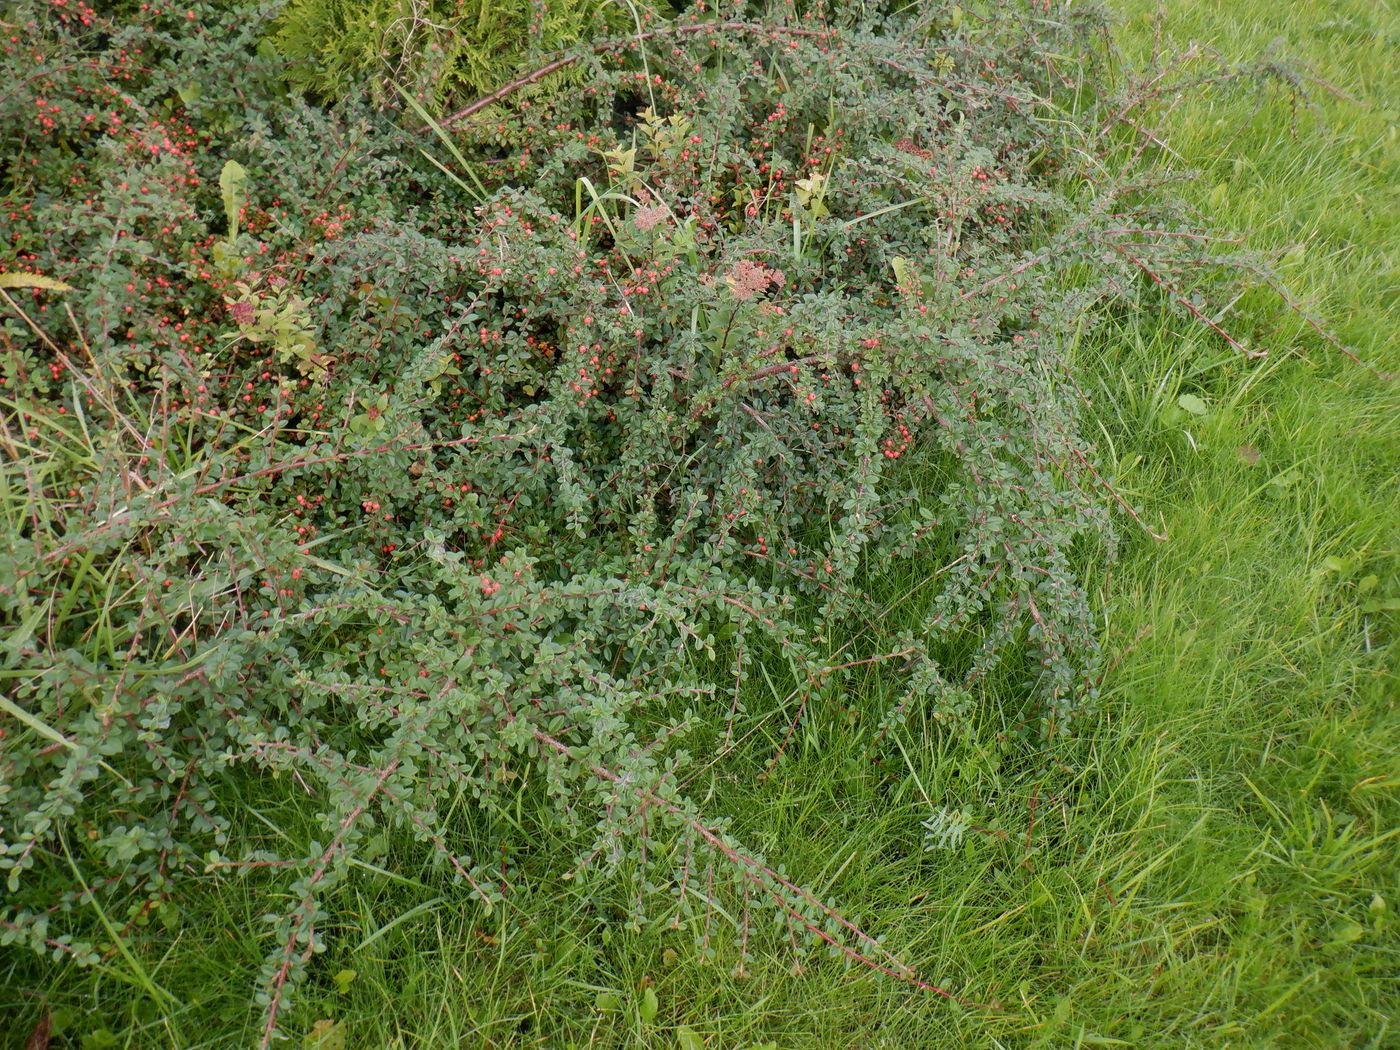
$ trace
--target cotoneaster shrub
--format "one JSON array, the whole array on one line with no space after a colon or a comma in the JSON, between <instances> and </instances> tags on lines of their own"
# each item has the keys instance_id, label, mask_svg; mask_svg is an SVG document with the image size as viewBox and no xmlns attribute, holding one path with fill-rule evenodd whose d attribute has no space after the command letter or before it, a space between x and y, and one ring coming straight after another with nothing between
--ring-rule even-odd
<instances>
[{"instance_id":1,"label":"cotoneaster shrub","mask_svg":"<svg viewBox=\"0 0 1400 1050\"><path fill-rule=\"evenodd\" d=\"M334 921L335 891L391 842L417 844L488 909L511 889L475 830L523 805L577 848L539 861L562 877L634 880L632 923L676 923L710 946L723 899L741 954L764 942L817 945L930 990L913 966L726 832L721 798L705 813L686 786L701 764L737 755L751 777L779 761L804 717L876 667L891 698L881 723L853 726L879 755L889 728L916 710L959 733L994 681L1025 701L1000 715L1013 732L1056 737L1093 704L1099 661L1092 581L1113 546L1112 510L1131 512L1098 469L1064 346L1105 313L1163 294L1204 319L1199 289L1224 262L1139 169L1147 141L1127 122L1136 103L1106 91L1101 21L1078 6L1052 17L940 5L836 29L814 11L760 21L695 7L678 20L552 60L579 73L579 90L522 99L507 91L433 129L421 108L310 107L284 97L262 7L148 7L121 25L82 5L25 0L6 17L0 127L6 142L0 415L5 525L0 572L5 661L0 853L8 882L0 939L81 964L121 951L125 936L173 937L178 901L235 873L266 880L276 944L260 980L265 1043ZM249 801L293 783L318 832L299 842L249 815ZM741 710L733 682L760 667L775 687L773 708ZM908 601L924 610L920 630L893 633L883 614ZM747 730L763 724L779 743L761 747Z\"/></svg>"}]
</instances>

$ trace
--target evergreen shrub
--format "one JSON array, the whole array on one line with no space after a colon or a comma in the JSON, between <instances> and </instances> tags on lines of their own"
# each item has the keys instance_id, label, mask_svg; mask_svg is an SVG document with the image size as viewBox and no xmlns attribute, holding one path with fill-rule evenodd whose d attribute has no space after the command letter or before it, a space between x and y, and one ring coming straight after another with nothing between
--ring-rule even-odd
<instances>
[{"instance_id":1,"label":"evergreen shrub","mask_svg":"<svg viewBox=\"0 0 1400 1050\"><path fill-rule=\"evenodd\" d=\"M1165 296L1197 316L1220 261L1148 173L1132 99L1111 91L1103 21L1081 4L1047 17L1016 5L930 4L836 24L813 12L764 20L705 8L602 40L581 20L556 40L583 46L540 63L575 76L571 91L496 90L490 104L435 123L412 88L318 106L287 97L284 61L264 44L349 56L323 64L319 93L333 97L380 59L396 4L292 3L277 24L260 4L142 5L141 16L104 14L78 0L19 0L4 18L0 310L1 867L7 880L0 940L84 964L176 933L179 903L239 874L266 887L274 943L259 984L266 1039L367 867L426 857L485 909L510 899L490 825L514 857L538 848L517 815L573 846L534 862L557 877L630 880L633 923L677 923L711 946L719 914L733 915L736 945L814 945L928 988L907 961L726 830L723 795L701 807L692 783L716 763L753 778L782 760L797 731L877 672L887 702L880 716L823 729L864 735L874 758L911 713L962 733L990 695L1021 698L997 713L1009 734L1055 738L1093 705L1100 661L1094 585L1129 509L1100 470L1067 347L1108 312ZM496 88L518 60L454 35L447 97ZM501 33L541 7L451 7ZM257 814L301 807L303 835Z\"/></svg>"}]
</instances>

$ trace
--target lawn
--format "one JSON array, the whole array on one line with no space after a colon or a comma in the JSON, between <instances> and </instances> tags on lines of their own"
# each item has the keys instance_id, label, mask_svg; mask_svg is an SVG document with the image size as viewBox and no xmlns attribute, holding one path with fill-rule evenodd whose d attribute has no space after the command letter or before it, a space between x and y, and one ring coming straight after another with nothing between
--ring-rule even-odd
<instances>
[{"instance_id":1,"label":"lawn","mask_svg":"<svg viewBox=\"0 0 1400 1050\"><path fill-rule=\"evenodd\" d=\"M1086 386L1105 472L1143 521L1124 520L1118 564L1098 585L1108 661L1098 711L1069 739L1032 747L983 703L975 733L947 733L933 718L909 717L873 762L869 733L847 731L889 703L876 669L854 694L808 712L777 766L701 765L688 790L717 801L733 832L873 934L957 1001L819 956L761 953L744 964L726 941L706 957L691 934L622 920L627 903L566 882L519 879L509 907L487 915L408 857L369 857L361 880L341 885L329 949L302 990L287 1030L309 1032L317 1019L345 1023L346 1047L611 1046L795 1050L822 1047L1354 1047L1400 1047L1400 728L1396 600L1400 600L1400 205L1400 14L1388 0L1307 5L1172 2L1158 38L1149 1L1120 4L1119 40L1131 66L1197 41L1241 62L1268 55L1301 72L1301 99L1281 87L1219 86L1185 98L1163 120L1164 168L1199 172L1182 189L1215 227L1275 255L1280 281L1347 350L1332 345L1274 295L1253 289L1221 321L1262 357L1248 358L1183 315L1125 314L1091 332L1063 333L1063 347ZM267 884L255 874L222 879L218 893L164 920L180 932L161 953L133 946L90 969L53 968L24 952L0 954L0 1043L20 1047L46 1008L59 1034L82 1048L254 1046L260 1018L246 1006L271 942L261 923ZM244 802L272 829L302 818L285 785L264 785ZM554 833L523 809L518 830L545 845ZM893 597L921 585L913 571L879 585ZM755 754L779 747L785 726L770 722ZM896 602L893 617L922 614Z\"/></svg>"}]
</instances>

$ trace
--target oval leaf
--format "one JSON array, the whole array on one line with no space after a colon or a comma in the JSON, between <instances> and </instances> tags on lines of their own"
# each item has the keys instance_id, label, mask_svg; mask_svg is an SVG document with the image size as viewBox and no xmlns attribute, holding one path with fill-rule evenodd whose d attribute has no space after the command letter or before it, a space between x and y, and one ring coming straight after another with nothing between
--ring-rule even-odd
<instances>
[{"instance_id":1,"label":"oval leaf","mask_svg":"<svg viewBox=\"0 0 1400 1050\"><path fill-rule=\"evenodd\" d=\"M1206 414L1207 410L1207 405L1200 397L1190 394L1182 394L1178 399L1177 403L1180 408L1189 413L1196 416L1202 416Z\"/></svg>"}]
</instances>

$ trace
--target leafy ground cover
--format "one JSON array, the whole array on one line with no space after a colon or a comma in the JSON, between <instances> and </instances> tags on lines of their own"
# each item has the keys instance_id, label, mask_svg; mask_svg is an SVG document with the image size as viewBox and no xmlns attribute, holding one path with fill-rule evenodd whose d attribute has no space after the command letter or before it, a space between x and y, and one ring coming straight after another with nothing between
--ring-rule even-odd
<instances>
[{"instance_id":1,"label":"leafy ground cover","mask_svg":"<svg viewBox=\"0 0 1400 1050\"><path fill-rule=\"evenodd\" d=\"M1090 576L1106 621L1100 709L1070 737L1042 746L1014 725L1030 694L1013 676L975 703L956 732L926 710L894 724L873 750L871 732L901 695L878 663L849 670L837 703L813 703L789 738L788 716L750 722L754 746L689 778L687 792L730 817L729 833L766 857L967 1003L954 1003L884 975L783 949L780 936L747 953L729 937L701 951L692 932L633 922L628 879L602 884L527 875L530 859L515 859L508 906L488 914L402 842L369 843L322 924L327 947L304 980L286 1028L312 1045L366 1045L941 1046L945 1045L1384 1046L1392 1042L1397 936L1394 632L1397 419L1393 372L1396 142L1392 22L1383 9L1357 4L1322 11L1174 12L1165 38L1178 48L1197 36L1243 59L1284 33L1283 54L1305 58L1327 83L1304 83L1318 113L1295 109L1287 94L1216 88L1187 98L1166 117L1167 165L1203 169L1185 191L1223 227L1280 252L1279 274L1370 368L1341 356L1271 295L1251 291L1230 313L1230 331L1269 356L1249 359L1188 318L1158 310L1119 310L1059 343L1092 404L1078 423L1094 434L1104 470L1144 523L1122 522L1122 554L1110 580ZM47 965L25 950L5 949L4 1001L18 1046L47 1012L57 1044L214 1046L255 1044L264 1018L249 1002L278 933L262 916L296 909L296 897L257 870L223 877L112 939L93 968ZM273 838L314 839L320 820L287 777L246 781L220 803L255 815ZM913 558L878 574L878 593L896 608L887 633L918 632L921 611L893 600L920 587L943 562ZM258 297L258 317L292 375L317 369L285 299ZM538 844L534 857L571 856L578 846L523 794L495 820ZM1120 30L1130 58L1145 60L1155 34L1137 11ZM739 698L745 711L770 711L781 698L760 673ZM732 275L761 302L775 267ZM372 403L352 418L373 437L382 406Z\"/></svg>"}]
</instances>

